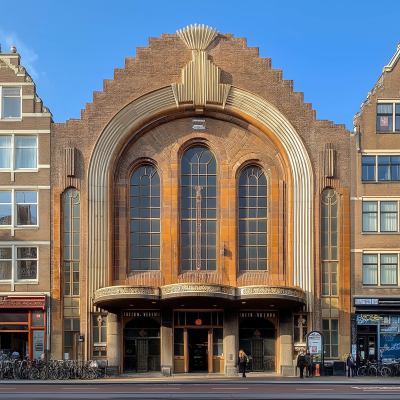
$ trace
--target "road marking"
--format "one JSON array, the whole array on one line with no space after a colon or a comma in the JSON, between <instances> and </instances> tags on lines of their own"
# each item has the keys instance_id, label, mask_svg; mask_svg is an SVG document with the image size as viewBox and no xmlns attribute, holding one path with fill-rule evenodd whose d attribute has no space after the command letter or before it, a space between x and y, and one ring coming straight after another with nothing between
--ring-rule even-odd
<instances>
[{"instance_id":1,"label":"road marking","mask_svg":"<svg viewBox=\"0 0 400 400\"><path fill-rule=\"evenodd\" d=\"M322 388L314 389L308 388L306 389L295 389L298 390L308 390L306 391L311 390L334 390L332 389L320 389Z\"/></svg>"},{"instance_id":2,"label":"road marking","mask_svg":"<svg viewBox=\"0 0 400 400\"><path fill-rule=\"evenodd\" d=\"M66 387L61 389L66 390L68 389L73 390L93 390L93 389L97 390L99 388L91 388L75 387Z\"/></svg>"},{"instance_id":3,"label":"road marking","mask_svg":"<svg viewBox=\"0 0 400 400\"><path fill-rule=\"evenodd\" d=\"M250 388L223 388L217 387L219 388L211 388L214 390L247 390Z\"/></svg>"},{"instance_id":4,"label":"road marking","mask_svg":"<svg viewBox=\"0 0 400 400\"><path fill-rule=\"evenodd\" d=\"M182 388L141 388L141 390L179 390Z\"/></svg>"}]
</instances>

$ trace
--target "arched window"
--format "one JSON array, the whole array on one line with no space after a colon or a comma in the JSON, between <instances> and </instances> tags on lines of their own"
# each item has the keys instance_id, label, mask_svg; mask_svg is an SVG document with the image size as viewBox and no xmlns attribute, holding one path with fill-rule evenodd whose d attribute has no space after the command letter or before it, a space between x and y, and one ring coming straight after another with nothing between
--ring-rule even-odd
<instances>
[{"instance_id":1,"label":"arched window","mask_svg":"<svg viewBox=\"0 0 400 400\"><path fill-rule=\"evenodd\" d=\"M217 208L216 160L211 151L204 147L197 146L186 151L182 157L181 168L181 240L182 270L216 270L216 255Z\"/></svg>"},{"instance_id":2,"label":"arched window","mask_svg":"<svg viewBox=\"0 0 400 400\"><path fill-rule=\"evenodd\" d=\"M264 171L260 168L256 166L250 166L241 173L239 180L239 270L258 270L263 271L267 270L267 180Z\"/></svg>"},{"instance_id":3,"label":"arched window","mask_svg":"<svg viewBox=\"0 0 400 400\"><path fill-rule=\"evenodd\" d=\"M76 359L77 354L73 352L74 345L73 344L74 334L80 331L80 193L75 189L71 188L66 191L63 198L64 208L63 250L64 286L63 300L64 302L64 353L69 353L70 359Z\"/></svg>"},{"instance_id":4,"label":"arched window","mask_svg":"<svg viewBox=\"0 0 400 400\"><path fill-rule=\"evenodd\" d=\"M131 179L130 196L130 215L131 221L130 225L131 243L131 270L160 270L160 178L154 166L150 165L144 165L137 168L133 174Z\"/></svg>"},{"instance_id":5,"label":"arched window","mask_svg":"<svg viewBox=\"0 0 400 400\"><path fill-rule=\"evenodd\" d=\"M338 357L339 307L339 289L338 285L339 259L338 243L339 239L338 222L338 211L339 203L338 194L332 189L327 189L323 191L321 198L321 250L322 284L322 315L323 333L325 338L324 343L324 352L326 357Z\"/></svg>"}]
</instances>

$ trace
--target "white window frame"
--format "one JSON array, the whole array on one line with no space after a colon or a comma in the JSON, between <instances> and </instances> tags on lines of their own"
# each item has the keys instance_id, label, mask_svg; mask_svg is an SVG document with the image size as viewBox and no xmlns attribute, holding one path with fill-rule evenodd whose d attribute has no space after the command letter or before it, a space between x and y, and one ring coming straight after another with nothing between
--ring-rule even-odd
<instances>
[{"instance_id":1,"label":"white window frame","mask_svg":"<svg viewBox=\"0 0 400 400\"><path fill-rule=\"evenodd\" d=\"M396 105L400 105L400 101L398 100L393 100L389 99L385 100L384 99L380 99L378 100L377 101L377 107L379 103L380 104L392 104L392 130L388 131L382 131L377 129L377 121L376 124L376 132L379 134L384 133L382 134L389 133L400 133L400 130L396 130L396 121L395 116L396 118L396 113L395 111ZM378 117L378 113L376 108L376 120Z\"/></svg>"},{"instance_id":2,"label":"white window frame","mask_svg":"<svg viewBox=\"0 0 400 400\"><path fill-rule=\"evenodd\" d=\"M17 121L22 120L22 87L17 85L7 86L9 85L5 86L0 86L0 118L1 120L12 121ZM19 94L20 102L20 107L21 113L19 117L4 117L3 112L3 97L4 97L3 93L3 89L19 89L20 91L20 96Z\"/></svg>"},{"instance_id":3,"label":"white window frame","mask_svg":"<svg viewBox=\"0 0 400 400\"><path fill-rule=\"evenodd\" d=\"M379 170L378 157L382 156L387 157L400 157L400 154L397 152L388 153L374 154L370 154L366 152L362 154L362 158L364 156L371 157L375 157L375 173L374 180L365 180L364 181L362 173L363 175L362 167L363 169L363 162L361 157L361 182L365 184L374 182L383 183L387 183L391 182L396 183L400 183L400 180L393 180L391 174L391 170L390 173L390 178L392 179L386 180L379 180ZM390 164L390 168L391 166L393 164Z\"/></svg>"},{"instance_id":4,"label":"white window frame","mask_svg":"<svg viewBox=\"0 0 400 400\"><path fill-rule=\"evenodd\" d=\"M0 280L0 284L7 283L37 283L39 280L39 267L40 263L39 246L37 245L33 245L28 242L24 243L5 245L0 245L0 248L12 248L12 266L11 270L12 272L10 280ZM36 260L37 262L36 275L36 279L17 279L18 274L17 270L18 266L17 249L22 247L36 248L37 254L37 258L31 260Z\"/></svg>"},{"instance_id":5,"label":"white window frame","mask_svg":"<svg viewBox=\"0 0 400 400\"><path fill-rule=\"evenodd\" d=\"M20 229L39 228L39 190L21 189L14 189L2 190L0 186L0 192L11 192L11 225L0 225L0 229ZM37 204L37 225L18 225L17 222L18 222L17 217L18 217L17 212L17 203L16 194L18 192L35 192L37 195L37 203L26 203L29 204ZM9 204L7 203L1 203L4 204ZM19 205L23 203L18 203Z\"/></svg>"},{"instance_id":6,"label":"white window frame","mask_svg":"<svg viewBox=\"0 0 400 400\"><path fill-rule=\"evenodd\" d=\"M10 168L0 168L0 172L29 172L33 171L37 172L39 167L39 138L37 134L20 134L9 133L5 134L1 134L1 136L6 137L11 137L11 163ZM30 168L16 168L16 159L15 161L16 153L16 138L21 137L36 137L36 167Z\"/></svg>"},{"instance_id":7,"label":"white window frame","mask_svg":"<svg viewBox=\"0 0 400 400\"><path fill-rule=\"evenodd\" d=\"M399 211L400 203L399 199L387 198L374 199L366 198L363 197L362 202L362 232L366 234L375 234L379 233L386 234L394 234L399 233ZM381 202L390 202L397 203L397 230L395 231L381 231ZM376 231L364 231L364 220L363 216L364 216L363 206L364 202L376 202L378 206L377 215L377 226L378 230Z\"/></svg>"},{"instance_id":8,"label":"white window frame","mask_svg":"<svg viewBox=\"0 0 400 400\"><path fill-rule=\"evenodd\" d=\"M388 249L389 250L371 251L364 251L362 254L362 279L363 287L367 288L376 287L391 289L392 288L396 288L400 286L400 275L399 271L400 257L400 251L395 249L395 251ZM381 255L397 255L397 284L391 285L381 285ZM364 284L364 265L363 256L365 255L377 255L377 284Z\"/></svg>"}]
</instances>

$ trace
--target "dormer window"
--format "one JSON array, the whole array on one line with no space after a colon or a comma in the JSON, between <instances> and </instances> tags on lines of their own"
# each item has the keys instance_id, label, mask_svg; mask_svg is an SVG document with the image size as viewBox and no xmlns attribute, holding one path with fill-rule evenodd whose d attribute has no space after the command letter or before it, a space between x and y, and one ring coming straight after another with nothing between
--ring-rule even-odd
<instances>
[{"instance_id":1,"label":"dormer window","mask_svg":"<svg viewBox=\"0 0 400 400\"><path fill-rule=\"evenodd\" d=\"M2 87L2 112L1 117L4 119L21 118L21 88L8 88Z\"/></svg>"},{"instance_id":2,"label":"dormer window","mask_svg":"<svg viewBox=\"0 0 400 400\"><path fill-rule=\"evenodd\" d=\"M387 132L400 131L400 103L389 102L387 103L377 103L377 132ZM394 120L394 126L392 125Z\"/></svg>"}]
</instances>

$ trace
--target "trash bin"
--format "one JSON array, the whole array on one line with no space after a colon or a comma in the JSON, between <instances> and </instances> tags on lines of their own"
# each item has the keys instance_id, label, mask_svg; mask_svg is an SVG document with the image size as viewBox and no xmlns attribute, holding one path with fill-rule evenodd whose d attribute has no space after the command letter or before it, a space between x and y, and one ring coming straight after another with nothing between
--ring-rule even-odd
<instances>
[{"instance_id":1,"label":"trash bin","mask_svg":"<svg viewBox=\"0 0 400 400\"><path fill-rule=\"evenodd\" d=\"M335 361L333 364L333 375L336 376L346 376L346 363L344 362Z\"/></svg>"}]
</instances>

